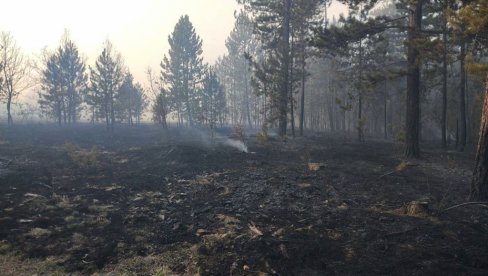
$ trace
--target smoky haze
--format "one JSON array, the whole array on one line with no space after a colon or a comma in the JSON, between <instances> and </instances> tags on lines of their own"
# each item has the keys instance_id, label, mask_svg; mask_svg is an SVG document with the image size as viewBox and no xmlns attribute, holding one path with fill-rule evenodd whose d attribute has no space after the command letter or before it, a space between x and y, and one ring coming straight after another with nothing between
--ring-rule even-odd
<instances>
[{"instance_id":1,"label":"smoky haze","mask_svg":"<svg viewBox=\"0 0 488 276\"><path fill-rule=\"evenodd\" d=\"M1 5L3 11L7 11L0 18L0 31L9 31L15 38L20 46L28 53L38 55L43 46L54 50L59 44L60 39L65 29L69 30L70 36L77 44L81 52L88 58L87 62L91 65L102 50L102 44L108 37L123 57L125 62L138 81L143 82L147 79L145 73L148 65L159 72L159 64L168 49L168 36L173 30L175 24L181 15L188 14L197 32L203 40L204 57L206 61L212 63L226 51L225 41L234 23L234 11L239 8L235 1L227 0L219 0L203 1L199 0L169 1L152 0L130 1L119 1L115 0L99 1L95 0L77 1L47 0L48 1L22 0L18 1L4 1ZM29 96L24 94L23 98L28 100Z\"/></svg>"},{"instance_id":2,"label":"smoky haze","mask_svg":"<svg viewBox=\"0 0 488 276\"><path fill-rule=\"evenodd\" d=\"M0 0L0 275L452 275L488 275L488 82L488 0L453 1L389 0L338 0L293 0L30 0Z\"/></svg>"}]
</instances>

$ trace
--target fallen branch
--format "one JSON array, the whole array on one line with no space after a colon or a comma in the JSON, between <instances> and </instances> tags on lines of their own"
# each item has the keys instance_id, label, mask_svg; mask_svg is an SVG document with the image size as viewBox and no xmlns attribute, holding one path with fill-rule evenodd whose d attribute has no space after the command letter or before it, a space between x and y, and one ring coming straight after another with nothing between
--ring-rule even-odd
<instances>
[{"instance_id":1,"label":"fallen branch","mask_svg":"<svg viewBox=\"0 0 488 276\"><path fill-rule=\"evenodd\" d=\"M449 207L441 211L441 213L442 213L449 210L464 206L471 205L481 205L485 206L488 205L488 202L484 201L479 201L481 202L466 202Z\"/></svg>"},{"instance_id":2,"label":"fallen branch","mask_svg":"<svg viewBox=\"0 0 488 276\"><path fill-rule=\"evenodd\" d=\"M378 177L378 179L380 179L384 177L392 174L396 172L395 171L391 171L389 172L388 172Z\"/></svg>"}]
</instances>

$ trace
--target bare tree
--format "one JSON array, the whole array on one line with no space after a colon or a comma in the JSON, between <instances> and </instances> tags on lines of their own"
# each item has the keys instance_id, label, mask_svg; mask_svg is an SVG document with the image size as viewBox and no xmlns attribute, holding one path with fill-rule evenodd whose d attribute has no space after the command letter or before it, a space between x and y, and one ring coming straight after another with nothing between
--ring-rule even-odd
<instances>
[{"instance_id":1,"label":"bare tree","mask_svg":"<svg viewBox=\"0 0 488 276\"><path fill-rule=\"evenodd\" d=\"M27 80L29 73L29 66L27 58L23 54L14 39L10 33L2 32L0 35L0 71L3 81L0 87L0 100L6 103L8 122L9 126L13 124L13 120L11 112L12 101L23 91L29 87L29 83Z\"/></svg>"},{"instance_id":2,"label":"bare tree","mask_svg":"<svg viewBox=\"0 0 488 276\"><path fill-rule=\"evenodd\" d=\"M163 128L167 128L167 117L170 112L170 110L167 93L163 87L161 80L156 79L153 72L151 68L148 68L146 72L148 81L150 85L147 90L151 92L152 99L150 100L153 102L151 107L151 111L153 114L153 121L163 126Z\"/></svg>"}]
</instances>

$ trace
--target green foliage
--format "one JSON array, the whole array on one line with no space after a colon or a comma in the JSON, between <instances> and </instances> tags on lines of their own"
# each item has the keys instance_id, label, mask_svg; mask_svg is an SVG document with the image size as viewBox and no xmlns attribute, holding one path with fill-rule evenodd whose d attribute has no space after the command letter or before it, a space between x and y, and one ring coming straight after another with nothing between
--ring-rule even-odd
<instances>
[{"instance_id":1,"label":"green foliage","mask_svg":"<svg viewBox=\"0 0 488 276\"><path fill-rule=\"evenodd\" d=\"M172 111L176 112L178 117L178 121L181 125L185 119L193 126L199 108L200 108L199 88L204 74L204 68L202 54L202 41L196 33L192 23L187 15L180 17L180 18L168 40L170 47L167 55L165 55L161 64L161 79L166 85L166 89L169 93L169 100Z\"/></svg>"},{"instance_id":2,"label":"green foliage","mask_svg":"<svg viewBox=\"0 0 488 276\"><path fill-rule=\"evenodd\" d=\"M366 118L361 118L361 119L357 121L357 128L359 129L363 129L366 124L367 121Z\"/></svg>"},{"instance_id":3,"label":"green foliage","mask_svg":"<svg viewBox=\"0 0 488 276\"><path fill-rule=\"evenodd\" d=\"M343 56L348 54L348 50L352 43L356 43L364 38L378 34L388 29L386 23L389 19L379 16L374 18L370 18L366 20L358 20L355 16L345 17L341 16L339 20L340 24L327 26L326 28L319 28L315 29L316 34L312 43L319 48L326 49L330 54L335 55Z\"/></svg>"},{"instance_id":4,"label":"green foliage","mask_svg":"<svg viewBox=\"0 0 488 276\"><path fill-rule=\"evenodd\" d=\"M481 80L485 78L487 73L488 73L488 64L483 63L478 60L471 54L467 54L466 59L466 64L465 66L468 73L478 76Z\"/></svg>"},{"instance_id":5,"label":"green foliage","mask_svg":"<svg viewBox=\"0 0 488 276\"><path fill-rule=\"evenodd\" d=\"M345 112L346 111L351 111L353 107L351 103L343 103L345 102L341 99L337 97L335 99L336 104L340 107L341 110Z\"/></svg>"},{"instance_id":6,"label":"green foliage","mask_svg":"<svg viewBox=\"0 0 488 276\"><path fill-rule=\"evenodd\" d=\"M304 64L309 36L313 25L319 22L317 14L321 12L318 8L322 1L316 0L299 0L295 1L289 0L242 0L245 10L249 12L255 23L255 34L262 44L264 53L253 58L252 62L254 69L253 83L255 91L269 99L265 112L270 112L267 120L276 119L279 123L279 135L286 135L288 113L291 109L289 105L294 104L291 96L296 86L301 79L298 72L303 71L303 67L297 66L296 61L301 60L300 64Z\"/></svg>"},{"instance_id":7,"label":"green foliage","mask_svg":"<svg viewBox=\"0 0 488 276\"><path fill-rule=\"evenodd\" d=\"M97 165L97 161L99 154L96 146L94 146L89 150L85 150L76 145L69 142L66 142L63 146L64 151L65 151L74 164L81 168L87 169L90 168L95 168Z\"/></svg>"},{"instance_id":8,"label":"green foliage","mask_svg":"<svg viewBox=\"0 0 488 276\"><path fill-rule=\"evenodd\" d=\"M488 66L475 57L476 51L481 57L485 56L482 52L488 44L488 0L478 0L476 1L463 2L463 4L458 10L452 9L448 10L448 16L449 23L454 30L454 34L455 38L472 42L471 53L466 56L466 68L469 73L480 76L484 78L488 72Z\"/></svg>"},{"instance_id":9,"label":"green foliage","mask_svg":"<svg viewBox=\"0 0 488 276\"><path fill-rule=\"evenodd\" d=\"M82 101L82 97L86 90L87 84L86 65L78 50L78 48L74 42L70 40L67 33L65 33L61 44L56 51L47 56L44 64L45 68L42 72L41 83L41 89L38 102L43 113L51 117L56 119L59 124L63 123L75 123L78 119L80 115Z\"/></svg>"},{"instance_id":10,"label":"green foliage","mask_svg":"<svg viewBox=\"0 0 488 276\"><path fill-rule=\"evenodd\" d=\"M124 78L124 72L125 70L122 61L122 57L114 49L110 41L106 41L102 52L96 62L94 68L90 67L90 79L91 85L86 96L86 100L87 104L93 107L92 112L92 121L100 118L104 119L108 127L115 125L115 99Z\"/></svg>"},{"instance_id":11,"label":"green foliage","mask_svg":"<svg viewBox=\"0 0 488 276\"><path fill-rule=\"evenodd\" d=\"M462 30L464 32L457 34L460 35L475 37L479 42L486 42L488 36L486 32L488 28L488 0L478 0L476 1L464 2L462 7L457 10L450 9L448 12L449 18L449 23L453 26L455 30L460 31Z\"/></svg>"},{"instance_id":12,"label":"green foliage","mask_svg":"<svg viewBox=\"0 0 488 276\"><path fill-rule=\"evenodd\" d=\"M211 67L209 68L204 78L203 85L201 92L202 101L201 106L201 110L200 115L198 119L201 124L207 124L210 128L214 128L218 122L222 125L225 117L226 105L226 99L223 86L221 85L219 80L216 74Z\"/></svg>"},{"instance_id":13,"label":"green foliage","mask_svg":"<svg viewBox=\"0 0 488 276\"><path fill-rule=\"evenodd\" d=\"M152 119L155 123L163 125L164 127L168 126L166 124L167 120L166 119L167 115L169 112L168 99L167 101L166 93L162 92L158 94L157 93L156 99L153 103L151 107L151 111L153 115Z\"/></svg>"}]
</instances>

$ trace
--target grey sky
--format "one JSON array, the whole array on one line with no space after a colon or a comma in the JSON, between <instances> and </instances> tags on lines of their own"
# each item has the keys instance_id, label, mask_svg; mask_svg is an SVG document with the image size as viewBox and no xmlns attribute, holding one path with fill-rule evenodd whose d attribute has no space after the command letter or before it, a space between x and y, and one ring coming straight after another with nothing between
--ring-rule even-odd
<instances>
[{"instance_id":1,"label":"grey sky","mask_svg":"<svg viewBox=\"0 0 488 276\"><path fill-rule=\"evenodd\" d=\"M43 46L53 50L58 45L64 29L68 29L72 38L78 45L81 51L88 59L88 63L92 64L101 51L103 41L109 38L124 58L125 63L135 76L136 80L142 83L146 82L145 71L149 66L159 73L159 63L168 49L167 39L181 15L188 14L198 33L203 40L204 57L207 62L214 62L216 58L226 52L225 41L234 24L234 11L239 8L235 0L133 0L129 1L113 0L10 0L1 2L2 13L0 20L0 31L7 31L11 33L25 52L31 55L39 55ZM333 4L329 13L336 14L343 8Z\"/></svg>"}]
</instances>

